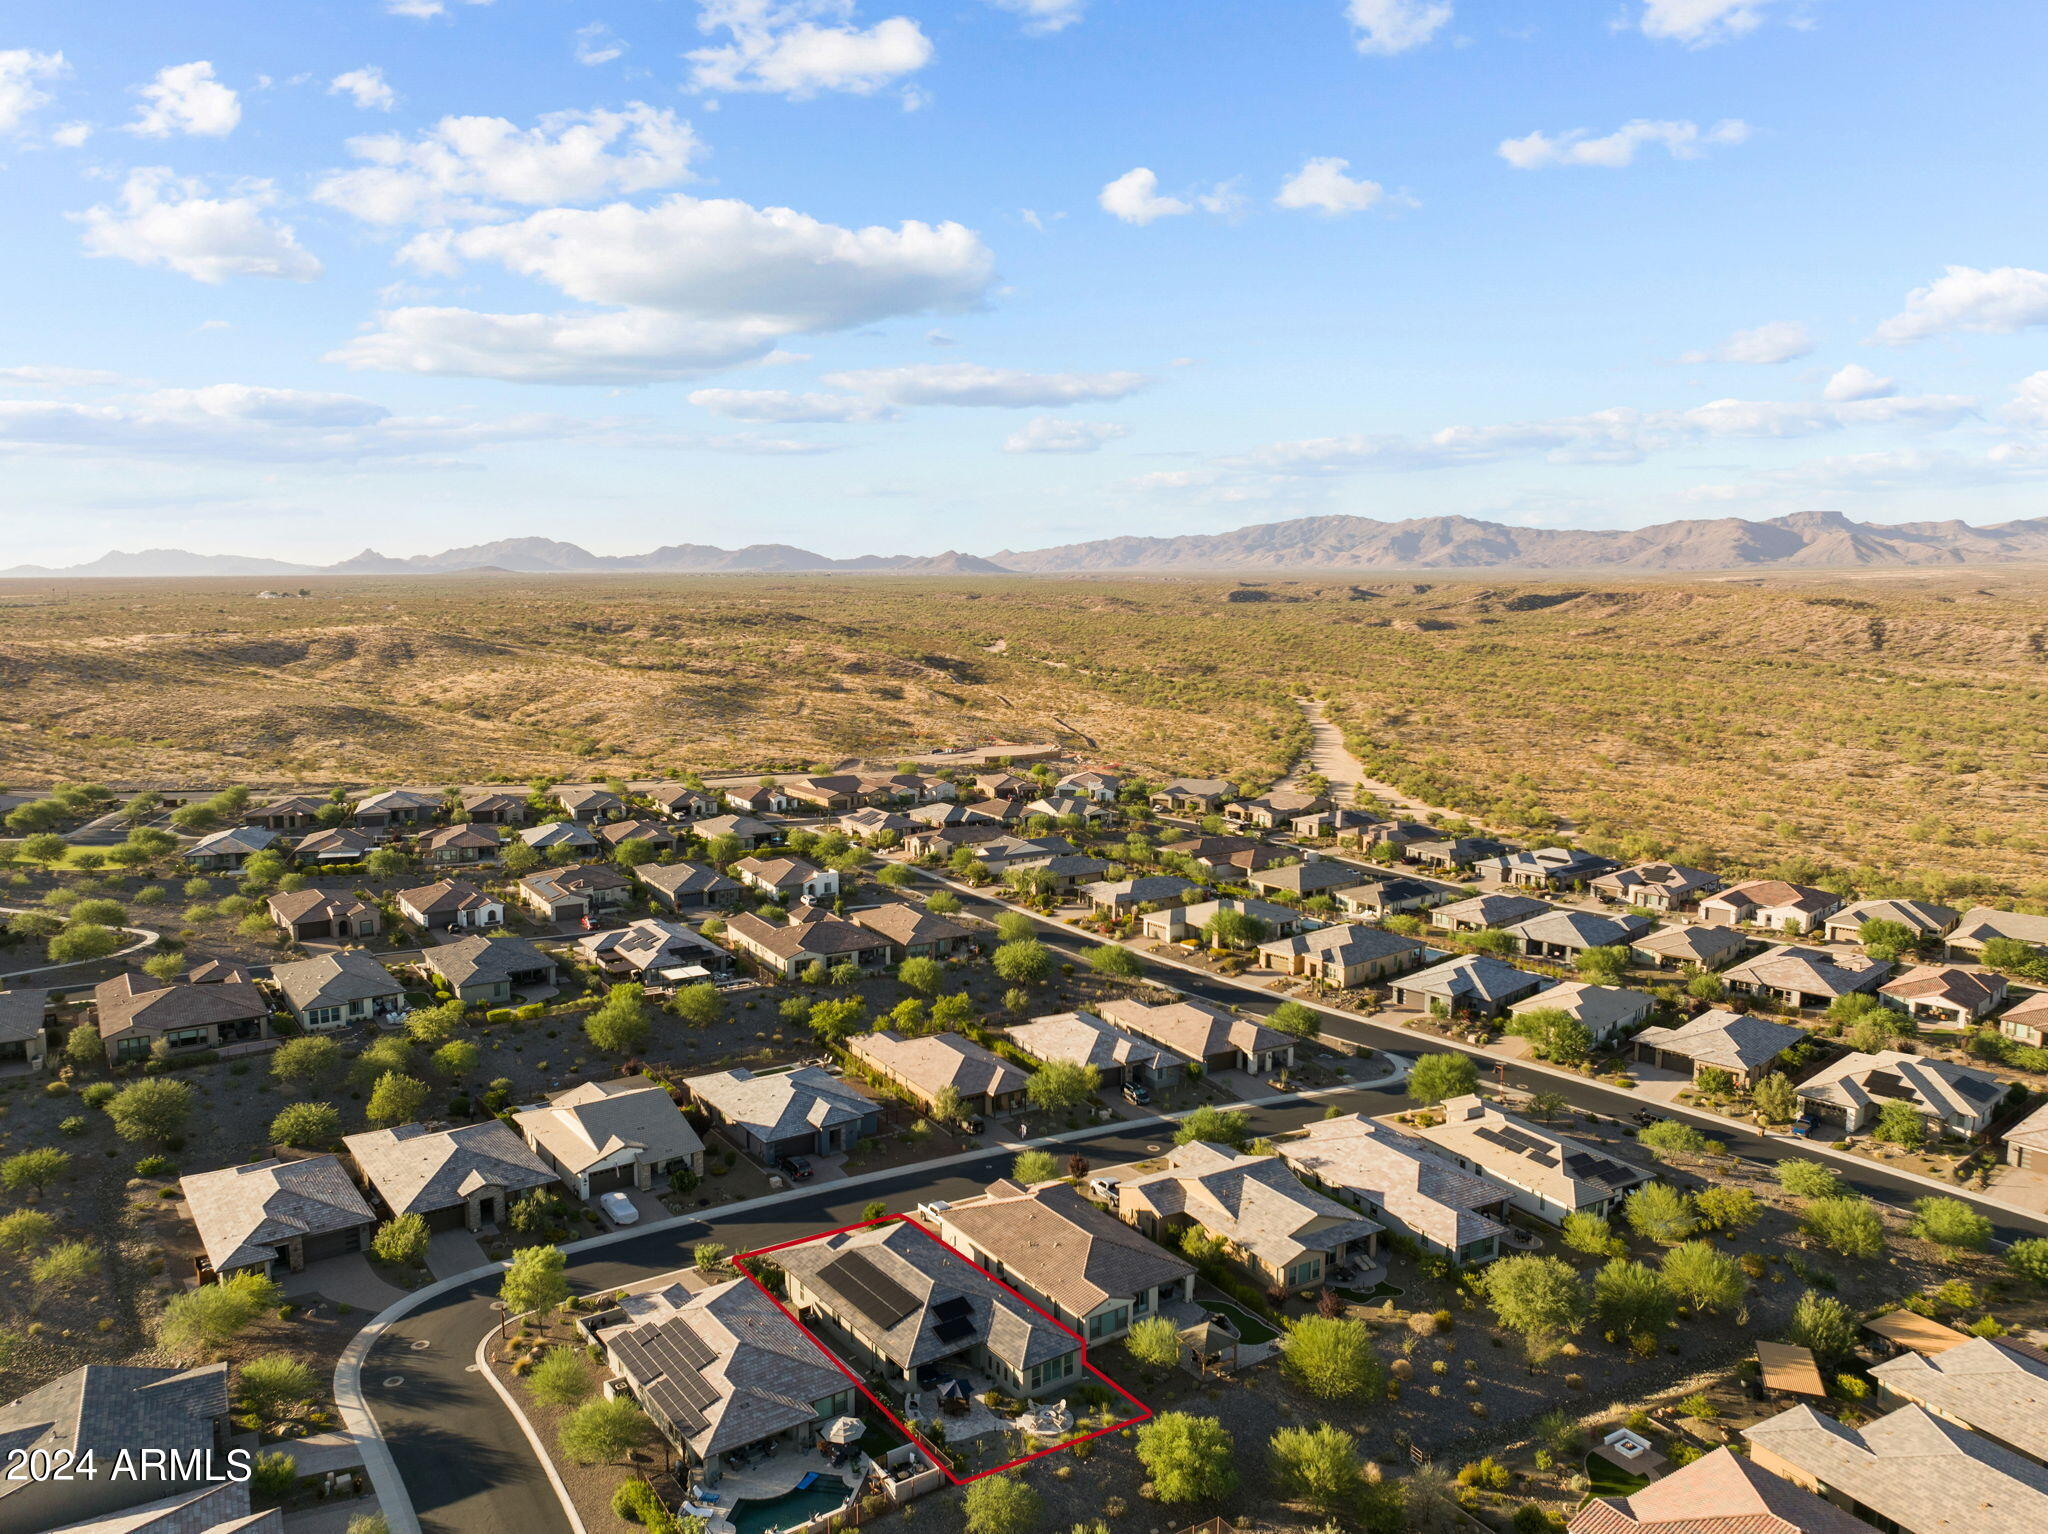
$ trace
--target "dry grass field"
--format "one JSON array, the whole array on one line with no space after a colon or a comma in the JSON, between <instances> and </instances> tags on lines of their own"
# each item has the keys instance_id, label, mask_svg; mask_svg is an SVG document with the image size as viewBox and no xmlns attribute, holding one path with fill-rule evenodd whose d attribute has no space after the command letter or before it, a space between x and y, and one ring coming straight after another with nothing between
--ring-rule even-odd
<instances>
[{"instance_id":1,"label":"dry grass field","mask_svg":"<svg viewBox=\"0 0 2048 1534\"><path fill-rule=\"evenodd\" d=\"M0 782L15 788L71 777L154 784L440 781L794 767L975 739L1058 739L1104 757L1163 772L1279 773L1304 739L1292 694L1318 693L1377 773L1440 805L1534 827L1557 815L1594 838L1644 851L1711 850L1735 865L1859 866L1961 893L1997 887L2048 898L2048 571L2013 570L1664 578L1331 580L1194 578L580 577L314 578L307 599L259 600L260 580L0 582Z\"/></svg>"}]
</instances>

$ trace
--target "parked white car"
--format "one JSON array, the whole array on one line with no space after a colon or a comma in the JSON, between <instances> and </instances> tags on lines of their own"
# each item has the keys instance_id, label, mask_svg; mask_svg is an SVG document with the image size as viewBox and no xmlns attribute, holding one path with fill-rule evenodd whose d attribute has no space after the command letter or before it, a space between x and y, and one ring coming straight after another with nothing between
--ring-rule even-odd
<instances>
[{"instance_id":1,"label":"parked white car","mask_svg":"<svg viewBox=\"0 0 2048 1534\"><path fill-rule=\"evenodd\" d=\"M639 1211L628 1193L616 1190L600 1195L599 1204L606 1216L619 1226L637 1224Z\"/></svg>"}]
</instances>

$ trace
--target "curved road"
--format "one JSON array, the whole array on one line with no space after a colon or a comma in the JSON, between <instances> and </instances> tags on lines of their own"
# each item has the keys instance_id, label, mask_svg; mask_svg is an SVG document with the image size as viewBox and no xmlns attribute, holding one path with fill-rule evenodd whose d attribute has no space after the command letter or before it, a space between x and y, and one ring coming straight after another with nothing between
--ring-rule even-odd
<instances>
[{"instance_id":1,"label":"curved road","mask_svg":"<svg viewBox=\"0 0 2048 1534\"><path fill-rule=\"evenodd\" d=\"M136 941L104 957L108 959L118 959L134 954L156 943L161 935L155 930L124 926L118 930L135 935ZM38 967L0 974L0 982L8 981L56 970L74 968L77 961L70 964L48 964ZM41 908L21 908L0 905L0 914L17 915L38 913Z\"/></svg>"}]
</instances>

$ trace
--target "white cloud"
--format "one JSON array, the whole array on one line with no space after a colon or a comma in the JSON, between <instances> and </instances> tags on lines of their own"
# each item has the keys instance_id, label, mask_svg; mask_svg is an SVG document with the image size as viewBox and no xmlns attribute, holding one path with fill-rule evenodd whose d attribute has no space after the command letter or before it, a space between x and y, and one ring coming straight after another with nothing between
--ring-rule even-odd
<instances>
[{"instance_id":1,"label":"white cloud","mask_svg":"<svg viewBox=\"0 0 2048 1534\"><path fill-rule=\"evenodd\" d=\"M574 35L574 55L578 62L587 66L597 66L614 61L624 55L628 48L604 22L592 22L578 29Z\"/></svg>"},{"instance_id":2,"label":"white cloud","mask_svg":"<svg viewBox=\"0 0 2048 1534\"><path fill-rule=\"evenodd\" d=\"M329 174L315 187L314 197L378 225L435 224L499 216L505 205L550 206L670 186L689 179L691 163L702 147L692 128L671 111L634 101L621 110L564 111L542 115L530 129L498 117L446 117L415 137L390 132L350 139L349 151L367 165Z\"/></svg>"},{"instance_id":3,"label":"white cloud","mask_svg":"<svg viewBox=\"0 0 2048 1534\"><path fill-rule=\"evenodd\" d=\"M1823 390L1823 398L1831 402L1842 403L1891 397L1897 393L1896 381L1878 375L1868 368L1852 363L1843 367L1831 376Z\"/></svg>"},{"instance_id":4,"label":"white cloud","mask_svg":"<svg viewBox=\"0 0 2048 1534\"><path fill-rule=\"evenodd\" d=\"M2017 386L2014 397L2003 412L2006 419L2027 428L2048 430L2048 371L2040 371L2030 375Z\"/></svg>"},{"instance_id":5,"label":"white cloud","mask_svg":"<svg viewBox=\"0 0 2048 1534\"><path fill-rule=\"evenodd\" d=\"M1182 215L1194 211L1192 203L1179 199L1157 195L1157 175L1148 168L1138 167L1107 183L1098 194L1098 203L1106 211L1125 222L1142 226L1162 217Z\"/></svg>"},{"instance_id":6,"label":"white cloud","mask_svg":"<svg viewBox=\"0 0 2048 1534\"><path fill-rule=\"evenodd\" d=\"M1784 363L1807 355L1813 350L1813 341L1805 326L1797 321L1778 321L1735 332L1715 348L1684 353L1679 360L1688 364L1719 362L1767 365Z\"/></svg>"},{"instance_id":7,"label":"white cloud","mask_svg":"<svg viewBox=\"0 0 2048 1534\"><path fill-rule=\"evenodd\" d=\"M1078 22L1085 8L1086 0L985 0L988 4L1024 17L1024 31L1029 35L1050 35Z\"/></svg>"},{"instance_id":8,"label":"white cloud","mask_svg":"<svg viewBox=\"0 0 2048 1534\"><path fill-rule=\"evenodd\" d=\"M147 137L182 135L218 137L230 133L240 121L241 109L236 91L214 79L213 65L206 60L162 68L151 83L136 89L144 101L128 131Z\"/></svg>"},{"instance_id":9,"label":"white cloud","mask_svg":"<svg viewBox=\"0 0 2048 1534\"><path fill-rule=\"evenodd\" d=\"M1644 0L1639 25L1643 34L1654 39L1677 41L1691 47L1702 47L1736 38L1756 29L1763 21L1763 11L1770 0Z\"/></svg>"},{"instance_id":10,"label":"white cloud","mask_svg":"<svg viewBox=\"0 0 2048 1534\"><path fill-rule=\"evenodd\" d=\"M1043 453L1072 454L1094 452L1107 443L1127 436L1131 428L1120 423L1070 420L1042 416L1034 419L1004 441L1003 450L1010 453Z\"/></svg>"},{"instance_id":11,"label":"white cloud","mask_svg":"<svg viewBox=\"0 0 2048 1534\"><path fill-rule=\"evenodd\" d=\"M80 147L89 140L95 130L89 122L75 121L62 124L50 132L51 142L62 147Z\"/></svg>"},{"instance_id":12,"label":"white cloud","mask_svg":"<svg viewBox=\"0 0 2048 1534\"><path fill-rule=\"evenodd\" d=\"M1639 149L1661 144L1675 160L1695 158L1708 146L1739 144L1748 138L1751 130L1742 120L1724 120L1704 130L1692 121L1655 121L1638 119L1631 121L1612 133L1594 138L1588 129L1574 129L1554 136L1537 130L1521 138L1501 141L1496 152L1517 169L1534 169L1555 166L1587 166L1618 169L1633 164Z\"/></svg>"},{"instance_id":13,"label":"white cloud","mask_svg":"<svg viewBox=\"0 0 2048 1534\"><path fill-rule=\"evenodd\" d=\"M579 301L608 307L605 312L490 314L455 308L400 308L381 315L378 328L331 354L349 366L537 381L628 383L682 377L770 356L780 341L798 333L838 330L895 316L972 308L993 279L993 256L974 232L954 223L844 229L784 208L757 208L735 200L701 200L677 194L646 210L621 203L594 210L554 208L515 222L436 236L435 247L449 267L484 259L548 284Z\"/></svg>"},{"instance_id":14,"label":"white cloud","mask_svg":"<svg viewBox=\"0 0 2048 1534\"><path fill-rule=\"evenodd\" d=\"M389 14L416 19L429 19L447 14L448 7L445 0L386 0L386 9ZM493 0L464 0L464 4L489 5Z\"/></svg>"},{"instance_id":15,"label":"white cloud","mask_svg":"<svg viewBox=\"0 0 2048 1534\"><path fill-rule=\"evenodd\" d=\"M782 424L859 422L892 419L898 414L893 408L861 395L805 393L783 390L748 390L709 388L696 390L688 396L691 404L729 418Z\"/></svg>"},{"instance_id":16,"label":"white cloud","mask_svg":"<svg viewBox=\"0 0 2048 1534\"><path fill-rule=\"evenodd\" d=\"M1445 0L1347 0L1346 13L1356 34L1355 47L1362 54L1394 55L1429 42L1451 19L1454 7Z\"/></svg>"},{"instance_id":17,"label":"white cloud","mask_svg":"<svg viewBox=\"0 0 2048 1534\"><path fill-rule=\"evenodd\" d=\"M298 244L293 230L264 216L279 199L269 182L239 182L227 195L213 198L199 178L181 178L165 167L132 170L123 186L118 206L98 205L74 216L85 226L84 243L88 255L120 258L145 266L163 266L205 283L220 283L233 276L262 276L304 281L321 275L321 262Z\"/></svg>"},{"instance_id":18,"label":"white cloud","mask_svg":"<svg viewBox=\"0 0 2048 1534\"><path fill-rule=\"evenodd\" d=\"M1903 310L1880 324L1872 339L1898 345L1956 331L2007 334L2048 323L2048 272L2016 267L1983 270L1964 266L1948 266L1941 278L1908 294Z\"/></svg>"},{"instance_id":19,"label":"white cloud","mask_svg":"<svg viewBox=\"0 0 2048 1534\"><path fill-rule=\"evenodd\" d=\"M348 94L359 109L389 111L395 107L398 99L395 90L385 81L380 68L366 66L334 77L328 85L328 94Z\"/></svg>"},{"instance_id":20,"label":"white cloud","mask_svg":"<svg viewBox=\"0 0 2048 1534\"><path fill-rule=\"evenodd\" d=\"M1346 176L1350 161L1341 158L1319 157L1308 159L1301 168L1285 182L1274 200L1276 206L1288 209L1313 209L1331 215L1367 210L1381 202L1386 194L1380 183Z\"/></svg>"},{"instance_id":21,"label":"white cloud","mask_svg":"<svg viewBox=\"0 0 2048 1534\"><path fill-rule=\"evenodd\" d=\"M69 72L63 53L40 53L24 49L0 50L0 134L17 132L30 115L51 101L51 96L38 82L59 78Z\"/></svg>"},{"instance_id":22,"label":"white cloud","mask_svg":"<svg viewBox=\"0 0 2048 1534\"><path fill-rule=\"evenodd\" d=\"M1082 402L1120 400L1152 383L1146 375L1129 371L1098 373L1037 373L965 363L931 363L890 368L847 371L825 374L823 382L832 387L871 395L902 405L994 406L1007 408L1056 407Z\"/></svg>"},{"instance_id":23,"label":"white cloud","mask_svg":"<svg viewBox=\"0 0 2048 1534\"><path fill-rule=\"evenodd\" d=\"M864 29L853 24L853 0L700 0L699 29L708 34L727 33L729 44L688 52L692 86L699 91L768 92L802 100L825 90L867 95L921 69L932 58L932 44L912 18L890 17Z\"/></svg>"},{"instance_id":24,"label":"white cloud","mask_svg":"<svg viewBox=\"0 0 2048 1534\"><path fill-rule=\"evenodd\" d=\"M0 382L37 387L60 388L116 384L123 381L123 375L110 371L61 366L26 365L0 368Z\"/></svg>"}]
</instances>

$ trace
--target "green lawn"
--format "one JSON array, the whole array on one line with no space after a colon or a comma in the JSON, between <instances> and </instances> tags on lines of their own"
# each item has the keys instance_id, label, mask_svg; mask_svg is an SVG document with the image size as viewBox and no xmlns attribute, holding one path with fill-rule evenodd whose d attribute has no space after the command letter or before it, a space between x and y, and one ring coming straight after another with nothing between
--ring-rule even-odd
<instances>
[{"instance_id":1,"label":"green lawn","mask_svg":"<svg viewBox=\"0 0 2048 1534\"><path fill-rule=\"evenodd\" d=\"M1242 1307L1228 1301L1214 1300L1203 1302L1207 1308L1226 1317L1238 1333L1240 1341L1246 1344L1260 1344L1275 1340L1279 1334L1271 1325Z\"/></svg>"},{"instance_id":2,"label":"green lawn","mask_svg":"<svg viewBox=\"0 0 2048 1534\"><path fill-rule=\"evenodd\" d=\"M1603 1456L1589 1453L1584 1461L1591 1495L1598 1497L1621 1497L1630 1495L1650 1485L1650 1477L1628 1474Z\"/></svg>"}]
</instances>

